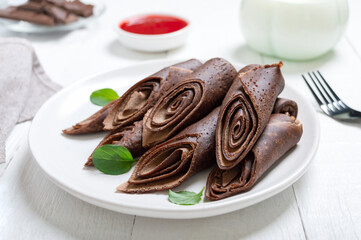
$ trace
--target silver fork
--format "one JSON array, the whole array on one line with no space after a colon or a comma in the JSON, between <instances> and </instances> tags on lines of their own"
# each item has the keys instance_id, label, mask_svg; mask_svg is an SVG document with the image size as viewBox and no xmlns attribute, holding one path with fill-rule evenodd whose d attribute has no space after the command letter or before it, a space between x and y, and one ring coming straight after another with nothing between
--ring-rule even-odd
<instances>
[{"instance_id":1,"label":"silver fork","mask_svg":"<svg viewBox=\"0 0 361 240\"><path fill-rule=\"evenodd\" d=\"M361 119L361 112L355 110L347 106L337 95L329 85L325 79L319 71L317 71L317 75L315 72L307 73L310 80L308 80L302 73L302 77L311 91L316 100L323 111L329 116L339 120L354 120Z\"/></svg>"}]
</instances>

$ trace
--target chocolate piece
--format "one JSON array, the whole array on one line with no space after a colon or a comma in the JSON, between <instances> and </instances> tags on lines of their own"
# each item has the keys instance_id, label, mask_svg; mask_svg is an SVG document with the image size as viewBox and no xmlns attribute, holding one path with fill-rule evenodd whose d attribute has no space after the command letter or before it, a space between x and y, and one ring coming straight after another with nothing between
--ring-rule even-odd
<instances>
[{"instance_id":1,"label":"chocolate piece","mask_svg":"<svg viewBox=\"0 0 361 240\"><path fill-rule=\"evenodd\" d=\"M261 177L266 173L268 169L288 151L298 143L302 135L302 126L294 117L284 114L272 114L270 119L265 129L255 145L242 162L233 168L228 170L222 170L216 166L209 175L207 180L205 196L209 199L214 200L218 200L247 191L252 188Z\"/></svg>"},{"instance_id":2,"label":"chocolate piece","mask_svg":"<svg viewBox=\"0 0 361 240\"><path fill-rule=\"evenodd\" d=\"M237 78L230 88L222 103L220 113L217 124L216 141L216 155L219 168L224 169L228 169L232 168L242 161L247 154L253 147L259 137L262 133L269 120L277 97L284 88L284 81L280 69L283 64L281 63L263 66L247 66L241 70Z\"/></svg>"},{"instance_id":3,"label":"chocolate piece","mask_svg":"<svg viewBox=\"0 0 361 240\"><path fill-rule=\"evenodd\" d=\"M191 176L208 167L215 163L215 133L217 117L219 112L219 106L200 121L186 128L174 137L167 141L152 148L143 155L138 162L129 180L116 188L116 190L127 193L142 193L158 191L174 188L178 186Z\"/></svg>"},{"instance_id":4,"label":"chocolate piece","mask_svg":"<svg viewBox=\"0 0 361 240\"><path fill-rule=\"evenodd\" d=\"M194 70L198 68L201 64L201 62L195 59L190 60L173 65L176 68L167 67L135 84L121 97L117 100L116 104L104 121L104 130L114 130L131 124L134 122L142 119L147 110L154 106L159 97L163 95L170 87L182 80Z\"/></svg>"},{"instance_id":5,"label":"chocolate piece","mask_svg":"<svg viewBox=\"0 0 361 240\"><path fill-rule=\"evenodd\" d=\"M84 17L88 17L92 15L94 6L89 4L85 4L81 2L78 0L69 1L63 0L46 0L49 2L54 4L59 7L63 8L68 11L77 15Z\"/></svg>"},{"instance_id":6,"label":"chocolate piece","mask_svg":"<svg viewBox=\"0 0 361 240\"><path fill-rule=\"evenodd\" d=\"M66 2L63 6L65 9L78 15L84 17L88 17L92 15L94 6L89 4L85 4L77 0L72 1L74 2Z\"/></svg>"},{"instance_id":7,"label":"chocolate piece","mask_svg":"<svg viewBox=\"0 0 361 240\"><path fill-rule=\"evenodd\" d=\"M5 9L0 9L0 18L6 18L16 20L21 20L26 21L37 24L51 26L55 25L55 22L54 18L43 13L39 13L34 11L28 11L16 8L17 7L9 7Z\"/></svg>"},{"instance_id":8,"label":"chocolate piece","mask_svg":"<svg viewBox=\"0 0 361 240\"><path fill-rule=\"evenodd\" d=\"M194 72L185 80L168 90L166 94L159 99L153 108L146 113L143 120L143 146L150 147L156 144L164 141L175 135L184 128L189 125L200 120L217 106L219 106L232 83L237 73L234 67L226 60L219 58L215 58L208 61Z\"/></svg>"},{"instance_id":9,"label":"chocolate piece","mask_svg":"<svg viewBox=\"0 0 361 240\"><path fill-rule=\"evenodd\" d=\"M118 145L122 146L128 149L131 153L133 157L136 157L142 155L146 150L146 149L142 147L142 121L138 121L133 123L133 125L125 127L115 132L110 132L99 144L95 149L92 154L88 159L88 160L85 165L88 166L93 166L92 156L95 150L100 147L107 144Z\"/></svg>"},{"instance_id":10,"label":"chocolate piece","mask_svg":"<svg viewBox=\"0 0 361 240\"><path fill-rule=\"evenodd\" d=\"M18 9L29 11L34 11L40 13L44 13L43 5L42 1L37 2L35 1L30 1L28 2L27 2L21 5L17 6Z\"/></svg>"},{"instance_id":11,"label":"chocolate piece","mask_svg":"<svg viewBox=\"0 0 361 240\"><path fill-rule=\"evenodd\" d=\"M43 8L45 12L54 17L56 21L56 22L64 24L66 24L77 21L78 19L78 17L74 14L70 13L62 8L58 7L55 5L47 3L45 3Z\"/></svg>"},{"instance_id":12,"label":"chocolate piece","mask_svg":"<svg viewBox=\"0 0 361 240\"><path fill-rule=\"evenodd\" d=\"M114 100L103 107L98 111L92 115L88 118L84 120L69 128L63 130L63 133L71 135L75 135L93 133L103 131L103 122L105 118L109 113L111 109L115 104L117 100Z\"/></svg>"}]
</instances>

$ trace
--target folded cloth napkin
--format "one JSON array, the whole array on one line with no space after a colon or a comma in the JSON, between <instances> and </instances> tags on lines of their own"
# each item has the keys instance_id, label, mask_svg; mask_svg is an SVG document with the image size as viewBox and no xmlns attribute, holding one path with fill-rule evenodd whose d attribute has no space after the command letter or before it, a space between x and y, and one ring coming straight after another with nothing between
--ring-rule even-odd
<instances>
[{"instance_id":1,"label":"folded cloth napkin","mask_svg":"<svg viewBox=\"0 0 361 240\"><path fill-rule=\"evenodd\" d=\"M34 51L29 42L23 39L13 38L0 38L0 163L5 162L5 140L15 125L16 124L24 121L31 120L43 102L56 92L61 86L51 81L42 68Z\"/></svg>"}]
</instances>

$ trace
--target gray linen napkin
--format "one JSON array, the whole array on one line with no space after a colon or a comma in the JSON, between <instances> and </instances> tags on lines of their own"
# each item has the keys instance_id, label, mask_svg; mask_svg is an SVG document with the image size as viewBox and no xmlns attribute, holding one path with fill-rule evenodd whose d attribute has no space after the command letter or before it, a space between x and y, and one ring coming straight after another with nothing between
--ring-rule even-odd
<instances>
[{"instance_id":1,"label":"gray linen napkin","mask_svg":"<svg viewBox=\"0 0 361 240\"><path fill-rule=\"evenodd\" d=\"M29 42L23 39L15 38L0 38L0 163L5 162L5 142L8 135L16 124L24 121L31 120L41 105L46 100L58 90L60 86L50 80L43 70L34 51Z\"/></svg>"}]
</instances>

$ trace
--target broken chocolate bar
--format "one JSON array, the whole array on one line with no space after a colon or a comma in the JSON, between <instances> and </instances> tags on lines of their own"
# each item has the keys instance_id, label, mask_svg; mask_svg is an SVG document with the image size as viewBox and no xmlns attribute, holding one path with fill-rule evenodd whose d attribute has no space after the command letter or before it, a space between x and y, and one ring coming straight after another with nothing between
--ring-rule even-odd
<instances>
[{"instance_id":1,"label":"broken chocolate bar","mask_svg":"<svg viewBox=\"0 0 361 240\"><path fill-rule=\"evenodd\" d=\"M43 8L45 11L47 13L55 18L56 22L65 24L77 21L78 19L78 17L74 14L67 11L59 7L49 3L45 3Z\"/></svg>"},{"instance_id":2,"label":"broken chocolate bar","mask_svg":"<svg viewBox=\"0 0 361 240\"><path fill-rule=\"evenodd\" d=\"M78 0L71 1L61 0L46 0L49 2L59 7L61 7L68 11L80 16L84 17L88 17L92 15L94 6L89 4L85 4L81 2Z\"/></svg>"},{"instance_id":3,"label":"broken chocolate bar","mask_svg":"<svg viewBox=\"0 0 361 240\"><path fill-rule=\"evenodd\" d=\"M20 9L16 7L11 7L4 9L0 10L0 18L4 18L16 20L20 20L27 21L32 23L44 25L51 26L55 25L55 19L52 17L44 13L40 13L33 11L28 11Z\"/></svg>"}]
</instances>

